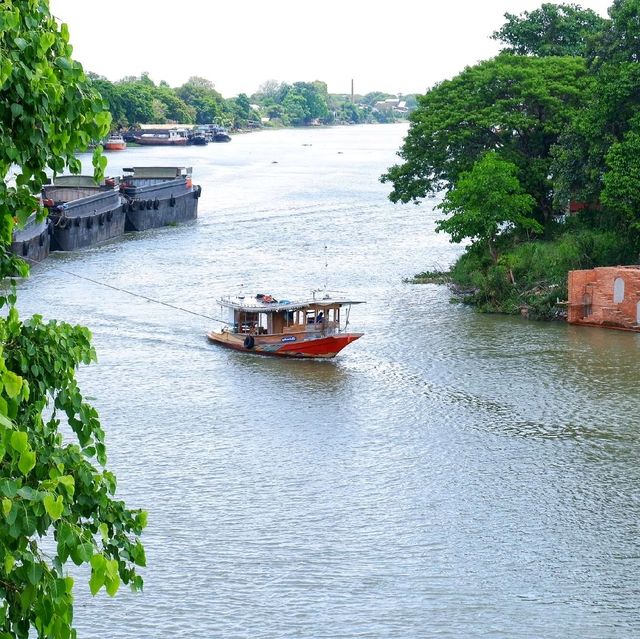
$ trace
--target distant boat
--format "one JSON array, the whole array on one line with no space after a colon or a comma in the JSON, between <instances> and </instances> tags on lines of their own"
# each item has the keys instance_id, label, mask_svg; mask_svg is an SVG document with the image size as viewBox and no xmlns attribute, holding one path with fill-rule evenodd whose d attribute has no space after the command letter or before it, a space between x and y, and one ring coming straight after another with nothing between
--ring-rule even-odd
<instances>
[{"instance_id":1,"label":"distant boat","mask_svg":"<svg viewBox=\"0 0 640 639\"><path fill-rule=\"evenodd\" d=\"M222 126L215 124L205 124L196 126L193 131L193 135L203 136L208 142L231 142L231 137L226 130Z\"/></svg>"},{"instance_id":2,"label":"distant boat","mask_svg":"<svg viewBox=\"0 0 640 639\"><path fill-rule=\"evenodd\" d=\"M208 144L207 136L197 133L189 135L188 140L188 144L193 145L198 145L203 146Z\"/></svg>"},{"instance_id":3,"label":"distant boat","mask_svg":"<svg viewBox=\"0 0 640 639\"><path fill-rule=\"evenodd\" d=\"M212 141L215 142L231 142L231 137L226 131L226 130L221 127L217 127L213 132Z\"/></svg>"},{"instance_id":4,"label":"distant boat","mask_svg":"<svg viewBox=\"0 0 640 639\"><path fill-rule=\"evenodd\" d=\"M104 143L104 149L112 151L115 150L124 150L127 148L127 144L122 135L118 134L111 134L108 138Z\"/></svg>"},{"instance_id":5,"label":"distant boat","mask_svg":"<svg viewBox=\"0 0 640 639\"><path fill-rule=\"evenodd\" d=\"M220 307L230 313L228 324L220 332L207 332L209 341L235 350L265 355L294 358L333 358L346 346L361 337L364 333L348 331L350 306L362 302L345 299L337 299L326 296L320 299L313 298L299 301L275 300L272 296L259 294L252 300L224 298L219 300Z\"/></svg>"},{"instance_id":6,"label":"distant boat","mask_svg":"<svg viewBox=\"0 0 640 639\"><path fill-rule=\"evenodd\" d=\"M135 137L135 142L141 145L179 146L186 145L187 143L187 137L177 130L172 129L167 131L144 133Z\"/></svg>"}]
</instances>

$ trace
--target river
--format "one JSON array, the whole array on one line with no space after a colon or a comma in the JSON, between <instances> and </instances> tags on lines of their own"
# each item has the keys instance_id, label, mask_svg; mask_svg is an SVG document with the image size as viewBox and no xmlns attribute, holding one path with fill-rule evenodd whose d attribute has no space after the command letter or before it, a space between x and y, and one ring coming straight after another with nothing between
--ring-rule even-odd
<instances>
[{"instance_id":1,"label":"river","mask_svg":"<svg viewBox=\"0 0 640 639\"><path fill-rule=\"evenodd\" d=\"M615 638L640 636L640 405L638 398L640 335L481 314L451 302L446 287L403 283L417 271L448 266L462 250L434 231L434 199L417 206L391 204L378 176L393 163L406 130L405 124L261 132L235 137L231 143L173 149L137 148L109 155L109 173L117 175L123 166L189 165L203 190L197 223L134 234L97 248L49 257L20 287L19 310L87 325L93 333L100 362L79 371L81 387L98 409L105 429L110 468L118 477L118 498L149 511L149 525L143 536L148 562L143 593L90 596L85 573L77 573L75 622L81 638L308 638L545 637ZM352 327L367 333L332 361L285 361L235 353L205 342L205 331L218 327L214 322L74 277L72 273L209 316L218 316L216 297L241 291L293 298L325 284L368 303L352 308Z\"/></svg>"}]
</instances>

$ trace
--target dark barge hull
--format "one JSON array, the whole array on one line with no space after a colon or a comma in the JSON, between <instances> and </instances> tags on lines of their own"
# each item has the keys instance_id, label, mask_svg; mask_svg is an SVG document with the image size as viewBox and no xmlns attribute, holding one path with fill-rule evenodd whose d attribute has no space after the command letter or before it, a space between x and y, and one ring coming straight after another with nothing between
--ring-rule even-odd
<instances>
[{"instance_id":1,"label":"dark barge hull","mask_svg":"<svg viewBox=\"0 0 640 639\"><path fill-rule=\"evenodd\" d=\"M186 175L170 178L152 175L153 169L143 170L134 168L134 176L125 177L120 190L127 200L123 206L126 212L125 231L139 231L187 222L197 218L198 201L201 191L201 186L192 186L190 177Z\"/></svg>"},{"instance_id":2,"label":"dark barge hull","mask_svg":"<svg viewBox=\"0 0 640 639\"><path fill-rule=\"evenodd\" d=\"M53 203L49 211L53 232L51 250L71 251L96 245L117 237L123 235L125 226L125 215L118 192L114 186L101 187L67 186L54 185L43 188L43 196Z\"/></svg>"},{"instance_id":3,"label":"dark barge hull","mask_svg":"<svg viewBox=\"0 0 640 639\"><path fill-rule=\"evenodd\" d=\"M22 229L16 229L13 234L13 238L11 246L11 252L18 256L23 258L29 263L33 263L42 261L49 255L51 239L50 234L51 231L49 219L45 219L37 222L34 213Z\"/></svg>"}]
</instances>

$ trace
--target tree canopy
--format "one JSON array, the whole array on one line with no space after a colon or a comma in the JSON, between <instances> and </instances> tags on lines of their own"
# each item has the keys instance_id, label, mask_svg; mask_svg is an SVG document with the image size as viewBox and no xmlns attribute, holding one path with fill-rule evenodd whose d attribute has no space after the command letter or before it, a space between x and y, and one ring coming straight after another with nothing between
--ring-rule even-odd
<instances>
[{"instance_id":1,"label":"tree canopy","mask_svg":"<svg viewBox=\"0 0 640 639\"><path fill-rule=\"evenodd\" d=\"M493 150L503 159L513 163L518 169L518 178L523 187L535 200L534 217L542 224L550 223L553 210L553 196L550 180L551 148L575 116L589 87L585 61L576 57L529 57L501 54L495 58L466 69L453 79L442 82L418 99L418 108L410 117L411 126L399 155L405 162L391 167L381 180L394 184L390 197L395 202L419 201L429 193L454 187L462 173L470 171L475 163L486 153Z\"/></svg>"},{"instance_id":2,"label":"tree canopy","mask_svg":"<svg viewBox=\"0 0 640 639\"><path fill-rule=\"evenodd\" d=\"M640 0L614 0L607 20L576 5L544 3L541 8L519 15L505 14L506 22L493 36L507 45L499 56L469 67L452 79L441 82L418 98L418 107L410 117L410 128L399 154L402 162L391 167L380 179L392 183L391 200L419 203L427 194L443 189L445 195L442 207L451 217L438 221L438 230L450 232L453 242L466 238L472 241L453 269L458 281L478 292L470 298L487 307L514 310L544 301L547 315L565 284L567 269L636 262L640 249L640 63ZM530 212L520 208L517 199L495 198L509 192L507 178L517 180L518 189L510 193L530 196L534 204ZM484 189L492 172L503 181L493 197ZM496 263L495 245L499 242L509 254ZM550 287L545 294L530 293L541 290L541 281Z\"/></svg>"},{"instance_id":3,"label":"tree canopy","mask_svg":"<svg viewBox=\"0 0 640 639\"><path fill-rule=\"evenodd\" d=\"M492 37L506 45L503 51L519 55L554 56L586 56L589 40L601 31L605 23L604 19L590 9L582 9L579 5L543 3L541 7L530 12L526 11L520 16L508 13L505 14L506 22L501 28L493 33Z\"/></svg>"},{"instance_id":4,"label":"tree canopy","mask_svg":"<svg viewBox=\"0 0 640 639\"><path fill-rule=\"evenodd\" d=\"M64 568L68 561L89 565L91 572L89 587L95 595L102 587L113 596L122 582L137 590L143 586L135 566L145 566L145 554L138 537L146 523L146 512L128 509L123 502L115 499L116 479L106 468L105 436L96 411L84 398L76 382L75 369L96 359L88 329L36 316L21 321L16 306L16 286L10 276L28 273L26 264L6 251L14 228L40 207L37 198L48 171L81 170L75 153L109 132L110 116L79 63L72 59L67 25L58 26L50 14L47 0L6 0L0 6L0 168L4 179L0 181L0 276L7 288L0 296L0 420L0 590L0 637L26 639L34 636L61 639L73 638L73 580ZM96 177L102 175L106 162L99 150L93 155ZM42 549L43 537L54 539L55 547Z\"/></svg>"},{"instance_id":5,"label":"tree canopy","mask_svg":"<svg viewBox=\"0 0 640 639\"><path fill-rule=\"evenodd\" d=\"M524 191L517 177L518 168L515 164L501 159L495 151L488 151L475 163L470 171L461 174L455 186L447 194L444 201L437 207L451 216L437 221L436 230L449 233L453 242L460 242L467 238L485 243L495 263L498 256L495 243L500 234L514 229L540 231L542 226L529 216L535 205L534 199Z\"/></svg>"}]
</instances>

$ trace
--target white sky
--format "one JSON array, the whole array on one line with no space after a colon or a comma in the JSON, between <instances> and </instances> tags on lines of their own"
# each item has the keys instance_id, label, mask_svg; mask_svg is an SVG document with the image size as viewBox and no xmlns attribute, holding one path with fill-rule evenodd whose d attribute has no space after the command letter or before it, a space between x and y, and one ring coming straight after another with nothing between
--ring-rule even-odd
<instances>
[{"instance_id":1,"label":"white sky","mask_svg":"<svg viewBox=\"0 0 640 639\"><path fill-rule=\"evenodd\" d=\"M266 80L285 82L324 80L330 93L349 93L352 78L356 94L379 90L390 93L422 93L436 82L454 76L466 66L496 55L500 45L489 36L503 24L505 11L516 14L538 8L544 0L324 0L312 3L301 0L248 0L222 3L211 0L110 0L105 3L92 0L49 0L52 14L69 25L75 58L88 70L114 80L147 72L156 83L164 80L176 88L194 74L211 80L223 97L232 97L241 92L252 94ZM564 0L605 15L613 0Z\"/></svg>"}]
</instances>

